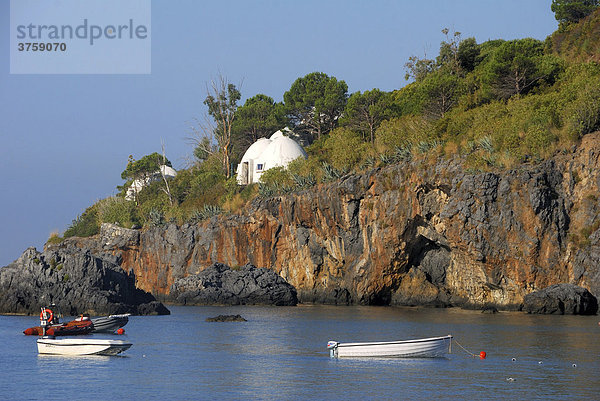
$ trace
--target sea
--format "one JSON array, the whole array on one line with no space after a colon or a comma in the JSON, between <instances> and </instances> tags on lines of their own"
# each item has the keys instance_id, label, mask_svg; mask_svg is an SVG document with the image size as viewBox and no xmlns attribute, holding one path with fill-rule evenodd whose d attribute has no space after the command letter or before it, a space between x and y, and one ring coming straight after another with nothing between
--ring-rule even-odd
<instances>
[{"instance_id":1,"label":"sea","mask_svg":"<svg viewBox=\"0 0 600 401\"><path fill-rule=\"evenodd\" d=\"M548 316L511 312L489 314L455 308L441 309L399 307L333 306L311 306L289 307L240 306L220 307L170 306L171 316L131 316L123 335L95 335L99 337L128 340L134 345L119 356L70 357L38 355L35 337L22 335L23 329L39 324L37 316L0 316L0 337L3 348L0 352L0 400L38 400L61 399L88 400L460 400L600 400L600 316ZM367 358L331 358L326 348L329 339L341 342L389 341L440 336L448 334L454 335L451 352L446 358L385 359ZM248 322L206 322L206 317L241 314ZM482 350L487 355L484 360L479 357Z\"/></svg>"}]
</instances>

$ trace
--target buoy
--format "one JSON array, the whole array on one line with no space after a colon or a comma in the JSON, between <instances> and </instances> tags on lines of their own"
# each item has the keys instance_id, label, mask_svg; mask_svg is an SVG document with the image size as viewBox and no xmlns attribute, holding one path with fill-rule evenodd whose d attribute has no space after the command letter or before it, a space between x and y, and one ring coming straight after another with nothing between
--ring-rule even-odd
<instances>
[{"instance_id":1,"label":"buoy","mask_svg":"<svg viewBox=\"0 0 600 401\"><path fill-rule=\"evenodd\" d=\"M513 357L512 360L514 363L516 360L516 358Z\"/></svg>"},{"instance_id":2,"label":"buoy","mask_svg":"<svg viewBox=\"0 0 600 401\"><path fill-rule=\"evenodd\" d=\"M544 363L541 361L539 361L538 364L540 364L540 365Z\"/></svg>"},{"instance_id":3,"label":"buoy","mask_svg":"<svg viewBox=\"0 0 600 401\"><path fill-rule=\"evenodd\" d=\"M575 368L578 366L575 364L573 364L572 367Z\"/></svg>"},{"instance_id":4,"label":"buoy","mask_svg":"<svg viewBox=\"0 0 600 401\"><path fill-rule=\"evenodd\" d=\"M123 328L119 328L117 331L117 334L121 335L125 333L125 330Z\"/></svg>"},{"instance_id":5,"label":"buoy","mask_svg":"<svg viewBox=\"0 0 600 401\"><path fill-rule=\"evenodd\" d=\"M485 351L481 351L479 355L480 359L485 359L487 355Z\"/></svg>"}]
</instances>

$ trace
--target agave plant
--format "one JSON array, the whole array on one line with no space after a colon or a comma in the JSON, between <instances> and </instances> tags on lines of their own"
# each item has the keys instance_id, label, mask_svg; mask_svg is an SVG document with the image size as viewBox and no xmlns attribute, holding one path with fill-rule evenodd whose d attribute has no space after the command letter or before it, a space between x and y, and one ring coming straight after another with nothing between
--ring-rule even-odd
<instances>
[{"instance_id":1,"label":"agave plant","mask_svg":"<svg viewBox=\"0 0 600 401\"><path fill-rule=\"evenodd\" d=\"M189 219L190 222L194 223L202 220L203 219L201 211L197 210L195 210L191 212Z\"/></svg>"},{"instance_id":2,"label":"agave plant","mask_svg":"<svg viewBox=\"0 0 600 401\"><path fill-rule=\"evenodd\" d=\"M276 195L276 192L274 187L275 186L262 183L259 183L259 196L262 198L269 198Z\"/></svg>"},{"instance_id":3,"label":"agave plant","mask_svg":"<svg viewBox=\"0 0 600 401\"><path fill-rule=\"evenodd\" d=\"M417 148L420 153L425 153L434 148L440 145L440 142L436 140L431 140L433 141L421 141L417 144Z\"/></svg>"},{"instance_id":4,"label":"agave plant","mask_svg":"<svg viewBox=\"0 0 600 401\"><path fill-rule=\"evenodd\" d=\"M161 210L154 208L152 208L149 213L148 216L148 222L149 222L151 226L159 226L163 224L164 222L164 214Z\"/></svg>"},{"instance_id":5,"label":"agave plant","mask_svg":"<svg viewBox=\"0 0 600 401\"><path fill-rule=\"evenodd\" d=\"M394 148L394 152L392 156L391 156L394 162L408 161L412 158L411 147L408 145L404 145L402 146Z\"/></svg>"},{"instance_id":6,"label":"agave plant","mask_svg":"<svg viewBox=\"0 0 600 401\"><path fill-rule=\"evenodd\" d=\"M336 180L340 178L345 174L348 173L346 169L339 170L337 169L325 162L322 163L323 177L324 182L328 182Z\"/></svg>"},{"instance_id":7,"label":"agave plant","mask_svg":"<svg viewBox=\"0 0 600 401\"><path fill-rule=\"evenodd\" d=\"M313 175L311 174L304 176L296 174L292 174L292 178L295 184L296 188L296 189L300 190L314 186L316 183L316 181Z\"/></svg>"},{"instance_id":8,"label":"agave plant","mask_svg":"<svg viewBox=\"0 0 600 401\"><path fill-rule=\"evenodd\" d=\"M365 169L370 168L374 168L376 165L376 158L371 156L367 158L362 165L362 168Z\"/></svg>"},{"instance_id":9,"label":"agave plant","mask_svg":"<svg viewBox=\"0 0 600 401\"><path fill-rule=\"evenodd\" d=\"M379 157L380 160L383 165L387 165L391 163L392 161L392 157L387 154L380 154Z\"/></svg>"},{"instance_id":10,"label":"agave plant","mask_svg":"<svg viewBox=\"0 0 600 401\"><path fill-rule=\"evenodd\" d=\"M491 137L489 136L485 136L481 138L480 138L478 142L479 147L489 153L493 153L494 149L494 148Z\"/></svg>"},{"instance_id":11,"label":"agave plant","mask_svg":"<svg viewBox=\"0 0 600 401\"><path fill-rule=\"evenodd\" d=\"M211 217L219 215L223 213L223 209L220 206L216 205L205 204L200 212L200 215L203 220L211 218Z\"/></svg>"}]
</instances>

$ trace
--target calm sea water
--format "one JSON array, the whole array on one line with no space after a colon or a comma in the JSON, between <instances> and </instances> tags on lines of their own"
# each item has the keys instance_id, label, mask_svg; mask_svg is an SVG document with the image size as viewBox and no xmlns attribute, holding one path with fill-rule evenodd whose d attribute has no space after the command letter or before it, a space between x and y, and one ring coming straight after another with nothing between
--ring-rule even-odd
<instances>
[{"instance_id":1,"label":"calm sea water","mask_svg":"<svg viewBox=\"0 0 600 401\"><path fill-rule=\"evenodd\" d=\"M171 316L131 317L124 336L109 336L129 340L135 345L117 357L68 357L38 355L34 338L22 334L23 329L38 324L37 317L0 316L0 337L3 347L1 354L0 398L12 400L46 400L50 399L113 400L277 399L281 400L446 399L600 399L600 329L598 316L536 316L517 313L484 314L456 309L425 309L378 307L332 307L328 306L262 307L171 307ZM326 347L327 341L382 341L446 335L453 334L456 341L472 353L487 352L486 360L471 357L454 342L449 358L425 359L330 359ZM204 319L220 314L240 314L249 321L244 323L207 323Z\"/></svg>"}]
</instances>

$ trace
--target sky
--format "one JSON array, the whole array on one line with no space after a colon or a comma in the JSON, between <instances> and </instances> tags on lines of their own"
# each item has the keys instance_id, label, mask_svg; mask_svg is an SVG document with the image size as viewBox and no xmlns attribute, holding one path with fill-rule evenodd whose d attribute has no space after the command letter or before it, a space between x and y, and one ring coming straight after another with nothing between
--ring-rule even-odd
<instances>
[{"instance_id":1,"label":"sky","mask_svg":"<svg viewBox=\"0 0 600 401\"><path fill-rule=\"evenodd\" d=\"M388 91L406 86L404 65L410 56L435 58L443 37L442 28L462 32L462 38L475 37L478 43L491 39L515 39L529 37L543 40L558 27L548 0L443 0L397 1L320 0L290 1L241 0L237 1L155 0L151 2L151 74L10 74L10 0L0 0L0 51L4 56L0 65L0 267L9 264L31 245L41 250L52 231L62 233L76 216L98 200L116 194L116 186L124 184L119 174L125 169L129 154L138 159L165 146L166 154L176 169L184 168L194 151L189 139L193 122L205 115L206 83L221 74L241 89L242 101L261 92L280 102L295 79L318 70L347 82L350 93L377 88Z\"/></svg>"}]
</instances>

